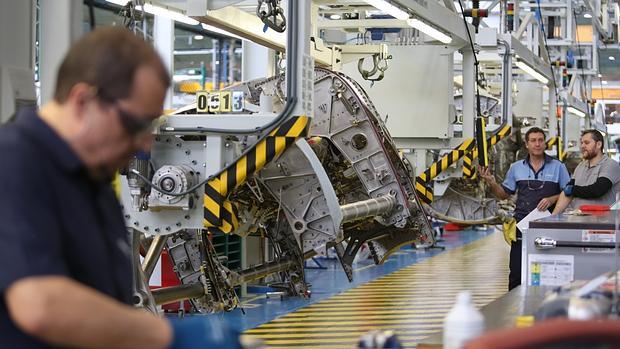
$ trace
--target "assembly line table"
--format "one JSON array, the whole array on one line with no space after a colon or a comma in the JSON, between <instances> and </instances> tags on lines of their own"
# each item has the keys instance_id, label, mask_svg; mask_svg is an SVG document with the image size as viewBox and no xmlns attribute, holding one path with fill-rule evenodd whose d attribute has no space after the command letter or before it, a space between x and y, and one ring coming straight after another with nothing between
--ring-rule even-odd
<instances>
[{"instance_id":1,"label":"assembly line table","mask_svg":"<svg viewBox=\"0 0 620 349\"><path fill-rule=\"evenodd\" d=\"M482 314L484 315L486 331L515 327L517 317L526 315L533 315L539 307L544 299L546 293L553 289L553 287L537 286L522 286L516 288L483 307L481 309ZM443 332L439 332L423 340L417 345L417 349L433 349L442 348Z\"/></svg>"}]
</instances>

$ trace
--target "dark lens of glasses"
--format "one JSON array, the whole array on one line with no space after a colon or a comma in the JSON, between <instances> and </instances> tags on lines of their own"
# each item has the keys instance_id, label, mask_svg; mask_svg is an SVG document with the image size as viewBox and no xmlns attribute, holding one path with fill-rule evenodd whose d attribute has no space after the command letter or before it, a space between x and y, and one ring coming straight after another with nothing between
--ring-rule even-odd
<instances>
[{"instance_id":1,"label":"dark lens of glasses","mask_svg":"<svg viewBox=\"0 0 620 349\"><path fill-rule=\"evenodd\" d=\"M154 124L154 118L146 118L135 115L121 108L118 104L118 99L114 98L103 90L103 89L95 87L95 91L94 95L107 104L112 105L116 110L119 116L120 121L124 129L129 135L134 136L141 134L149 130Z\"/></svg>"},{"instance_id":2,"label":"dark lens of glasses","mask_svg":"<svg viewBox=\"0 0 620 349\"><path fill-rule=\"evenodd\" d=\"M137 135L145 132L151 128L153 124L152 120L139 117L132 114L124 110L117 106L117 110L120 118L121 123L128 134L133 135Z\"/></svg>"}]
</instances>

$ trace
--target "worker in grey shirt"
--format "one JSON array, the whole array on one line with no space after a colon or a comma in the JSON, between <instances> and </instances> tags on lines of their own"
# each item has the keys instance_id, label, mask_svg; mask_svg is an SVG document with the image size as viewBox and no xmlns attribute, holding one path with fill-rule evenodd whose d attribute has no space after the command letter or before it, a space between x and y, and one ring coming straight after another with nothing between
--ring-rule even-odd
<instances>
[{"instance_id":1,"label":"worker in grey shirt","mask_svg":"<svg viewBox=\"0 0 620 349\"><path fill-rule=\"evenodd\" d=\"M559 198L555 208L552 214L557 214L563 212L568 206L572 209L577 209L583 204L612 205L616 200L616 194L620 189L620 165L616 162L608 157L603 151L604 141L602 134L596 130L587 130L582 133L581 140L581 149L583 160L576 168L571 180L565 188Z\"/></svg>"}]
</instances>

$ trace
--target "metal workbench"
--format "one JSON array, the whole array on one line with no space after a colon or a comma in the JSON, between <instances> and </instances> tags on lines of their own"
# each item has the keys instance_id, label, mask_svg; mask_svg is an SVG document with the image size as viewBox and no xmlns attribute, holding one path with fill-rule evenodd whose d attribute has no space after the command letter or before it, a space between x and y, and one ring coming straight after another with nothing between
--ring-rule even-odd
<instances>
[{"instance_id":1,"label":"metal workbench","mask_svg":"<svg viewBox=\"0 0 620 349\"><path fill-rule=\"evenodd\" d=\"M530 222L529 229L523 232L522 257L522 284L533 286L559 286L577 279L588 280L613 269L616 265L615 258L617 252L613 249L616 239L615 220L620 211L615 210L593 215L578 216L574 215L557 215Z\"/></svg>"},{"instance_id":2,"label":"metal workbench","mask_svg":"<svg viewBox=\"0 0 620 349\"><path fill-rule=\"evenodd\" d=\"M484 316L485 322L485 330L489 331L498 329L515 327L517 317L527 315L533 315L539 307L544 299L546 293L553 289L552 287L536 286L519 286L501 297L481 308L481 311ZM421 349L442 348L443 332L439 332L423 340L416 348Z\"/></svg>"}]
</instances>

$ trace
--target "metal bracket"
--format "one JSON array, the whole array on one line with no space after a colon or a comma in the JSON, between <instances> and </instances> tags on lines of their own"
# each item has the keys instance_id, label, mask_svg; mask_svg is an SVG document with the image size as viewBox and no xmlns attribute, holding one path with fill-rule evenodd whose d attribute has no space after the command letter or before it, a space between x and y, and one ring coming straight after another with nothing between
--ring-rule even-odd
<instances>
[{"instance_id":1,"label":"metal bracket","mask_svg":"<svg viewBox=\"0 0 620 349\"><path fill-rule=\"evenodd\" d=\"M372 69L368 71L363 68L363 63L366 58L360 58L358 61L358 70L363 78L368 81L380 81L383 79L385 71L388 69L388 60L392 58L391 54L387 56L382 59L379 54L376 53L372 55L373 65ZM378 71L379 73L378 77L373 77Z\"/></svg>"},{"instance_id":2,"label":"metal bracket","mask_svg":"<svg viewBox=\"0 0 620 349\"><path fill-rule=\"evenodd\" d=\"M282 8L279 0L258 0L258 4L256 10L256 15L260 18L262 22L270 28L279 33L283 33L286 29L286 19Z\"/></svg>"}]
</instances>

